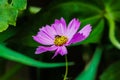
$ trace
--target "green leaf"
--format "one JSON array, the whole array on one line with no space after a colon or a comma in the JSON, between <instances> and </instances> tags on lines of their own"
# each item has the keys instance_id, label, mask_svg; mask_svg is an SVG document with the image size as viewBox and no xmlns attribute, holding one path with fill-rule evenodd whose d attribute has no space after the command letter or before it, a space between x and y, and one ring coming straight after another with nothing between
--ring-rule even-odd
<instances>
[{"instance_id":1,"label":"green leaf","mask_svg":"<svg viewBox=\"0 0 120 80\"><path fill-rule=\"evenodd\" d=\"M51 11L53 15L54 13L56 16L56 13L59 17L59 15L64 17L65 15L66 19L70 20L72 16L73 19L73 17L77 17L82 18L95 15L101 13L101 10L98 8L92 5L85 3L84 3L77 1L69 1L71 2L67 2L59 4L58 5L53 7L50 9L49 9L51 14ZM89 9L89 14L88 12Z\"/></svg>"},{"instance_id":2,"label":"green leaf","mask_svg":"<svg viewBox=\"0 0 120 80\"><path fill-rule=\"evenodd\" d=\"M120 9L119 4L120 6L120 0L115 0L117 1L111 0L104 0L105 5L104 3L105 9L105 17L107 13L108 14L109 14L112 19L115 20L120 21L120 17L119 12L120 14Z\"/></svg>"},{"instance_id":3,"label":"green leaf","mask_svg":"<svg viewBox=\"0 0 120 80\"><path fill-rule=\"evenodd\" d=\"M30 13L34 14L38 13L41 9L40 7L30 6L29 9Z\"/></svg>"},{"instance_id":4,"label":"green leaf","mask_svg":"<svg viewBox=\"0 0 120 80\"><path fill-rule=\"evenodd\" d=\"M81 20L81 18L79 18L81 22L80 28L81 27L82 27L88 24L91 24L94 29L94 24L95 26L97 22L98 24L98 22L101 18L101 16L100 15L96 15L94 16L88 17L84 19Z\"/></svg>"},{"instance_id":5,"label":"green leaf","mask_svg":"<svg viewBox=\"0 0 120 80\"><path fill-rule=\"evenodd\" d=\"M0 34L0 43L1 43L6 40L13 36L14 34L15 36L16 30L14 29L10 28L5 31L1 33Z\"/></svg>"},{"instance_id":6,"label":"green leaf","mask_svg":"<svg viewBox=\"0 0 120 80\"><path fill-rule=\"evenodd\" d=\"M58 67L65 66L65 63L47 63L35 60L26 56L22 54L11 50L1 45L0 46L0 57L2 57L6 59L11 60L22 63L23 64L35 67L42 68L49 68ZM69 65L73 65L73 63L69 63Z\"/></svg>"},{"instance_id":7,"label":"green leaf","mask_svg":"<svg viewBox=\"0 0 120 80\"><path fill-rule=\"evenodd\" d=\"M16 25L16 21L18 14L18 13L20 10L24 10L26 7L27 1L25 0L12 0L12 2L10 3L8 3L8 0L0 0L0 32L1 32L7 29L9 25L14 25L15 26Z\"/></svg>"},{"instance_id":8,"label":"green leaf","mask_svg":"<svg viewBox=\"0 0 120 80\"><path fill-rule=\"evenodd\" d=\"M62 9L71 10L71 8L75 11L81 11L82 12L87 11L88 13L88 9L92 11L89 12L93 11L97 11L94 13L100 13L102 11L100 9L92 5L86 3L75 1L73 2L72 0L71 2L67 2L62 4L60 4L55 8L60 8L61 6Z\"/></svg>"},{"instance_id":9,"label":"green leaf","mask_svg":"<svg viewBox=\"0 0 120 80\"><path fill-rule=\"evenodd\" d=\"M100 80L120 80L120 61L116 62L111 65L104 71L100 77Z\"/></svg>"},{"instance_id":10,"label":"green leaf","mask_svg":"<svg viewBox=\"0 0 120 80\"><path fill-rule=\"evenodd\" d=\"M5 5L9 2L6 2L9 0L0 0L0 6Z\"/></svg>"},{"instance_id":11,"label":"green leaf","mask_svg":"<svg viewBox=\"0 0 120 80\"><path fill-rule=\"evenodd\" d=\"M61 3L57 5L53 6L49 8L47 8L47 10L43 8L41 11L42 12L38 14L37 18L39 17L38 21L37 22L35 18L35 24L39 24L40 21L42 25L45 24L43 25L53 22L54 19L58 18L58 19L62 17L64 17L67 22L74 18L79 18L81 19L79 20L84 19L89 16L89 17L95 15L97 15L101 13L101 10L98 8L92 5L85 3L84 3L77 1L68 1L70 2ZM89 9L89 14L88 12ZM55 16L50 16L53 15Z\"/></svg>"},{"instance_id":12,"label":"green leaf","mask_svg":"<svg viewBox=\"0 0 120 80\"><path fill-rule=\"evenodd\" d=\"M8 24L5 22L1 20L0 21L0 32L6 30L8 28ZM1 25L2 25L2 26L1 27Z\"/></svg>"},{"instance_id":13,"label":"green leaf","mask_svg":"<svg viewBox=\"0 0 120 80\"><path fill-rule=\"evenodd\" d=\"M15 25L17 23L15 23L18 12L15 8L8 6L7 7L1 8L0 9L0 22L4 21L2 22L6 23L5 22L8 24ZM2 25L1 26L2 28Z\"/></svg>"},{"instance_id":14,"label":"green leaf","mask_svg":"<svg viewBox=\"0 0 120 80\"><path fill-rule=\"evenodd\" d=\"M79 75L78 76L75 80L95 80L97 69L101 58L102 50L101 48L97 48L92 59L89 64L88 64L83 72Z\"/></svg>"},{"instance_id":15,"label":"green leaf","mask_svg":"<svg viewBox=\"0 0 120 80\"><path fill-rule=\"evenodd\" d=\"M120 0L115 0L117 1L111 0L107 0L109 1L103 0L106 1L107 4L104 5L107 6L112 10L112 12L116 11L120 11L120 6L119 8L120 2ZM109 6L108 4L109 2Z\"/></svg>"},{"instance_id":16,"label":"green leaf","mask_svg":"<svg viewBox=\"0 0 120 80\"><path fill-rule=\"evenodd\" d=\"M19 10L27 9L26 8L26 6L27 0L12 0L12 1L11 5L15 8Z\"/></svg>"}]
</instances>

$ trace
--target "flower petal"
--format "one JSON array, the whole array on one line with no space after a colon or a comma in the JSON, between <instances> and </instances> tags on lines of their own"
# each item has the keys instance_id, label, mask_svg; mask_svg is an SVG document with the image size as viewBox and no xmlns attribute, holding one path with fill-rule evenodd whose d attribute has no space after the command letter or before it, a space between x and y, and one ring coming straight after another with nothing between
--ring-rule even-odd
<instances>
[{"instance_id":1,"label":"flower petal","mask_svg":"<svg viewBox=\"0 0 120 80\"><path fill-rule=\"evenodd\" d=\"M59 52L62 56L66 54L67 54L67 50L65 46L61 46L61 48Z\"/></svg>"},{"instance_id":2,"label":"flower petal","mask_svg":"<svg viewBox=\"0 0 120 80\"><path fill-rule=\"evenodd\" d=\"M78 33L83 34L83 37L84 35L86 39L89 35L92 29L91 30L92 26L91 28L90 24L87 25L81 29Z\"/></svg>"},{"instance_id":3,"label":"flower petal","mask_svg":"<svg viewBox=\"0 0 120 80\"><path fill-rule=\"evenodd\" d=\"M51 37L50 34L47 33L41 30L42 31L38 32L38 37L40 35L44 38L48 40L53 41L52 35Z\"/></svg>"},{"instance_id":4,"label":"flower petal","mask_svg":"<svg viewBox=\"0 0 120 80\"><path fill-rule=\"evenodd\" d=\"M47 25L44 27L40 28L40 31L44 31L46 33L53 39L54 39L54 36L57 35L56 31L53 29L54 28L48 25Z\"/></svg>"},{"instance_id":5,"label":"flower petal","mask_svg":"<svg viewBox=\"0 0 120 80\"><path fill-rule=\"evenodd\" d=\"M84 34L76 33L73 37L68 43L67 45L71 45L70 44L79 42L85 39L85 36L82 35Z\"/></svg>"},{"instance_id":6,"label":"flower petal","mask_svg":"<svg viewBox=\"0 0 120 80\"><path fill-rule=\"evenodd\" d=\"M50 33L48 33L45 29L47 28L44 27L42 28L41 28L39 32L38 32L36 36L33 36L33 39L39 43L45 45L50 45L54 44L54 36L50 35ZM51 31L52 31L52 30L51 29Z\"/></svg>"},{"instance_id":7,"label":"flower petal","mask_svg":"<svg viewBox=\"0 0 120 80\"><path fill-rule=\"evenodd\" d=\"M58 36L59 35L64 35L64 34L66 31L66 23L64 19L62 17L61 20L58 20L56 19L54 24L52 25L55 30Z\"/></svg>"},{"instance_id":8,"label":"flower petal","mask_svg":"<svg viewBox=\"0 0 120 80\"><path fill-rule=\"evenodd\" d=\"M69 39L68 42L72 39L73 35L76 33L79 28L80 24L79 20L74 18L74 19L71 20L68 26L66 34Z\"/></svg>"},{"instance_id":9,"label":"flower petal","mask_svg":"<svg viewBox=\"0 0 120 80\"><path fill-rule=\"evenodd\" d=\"M53 45L55 43L53 41L46 38L45 37L40 35L35 35L37 36L33 36L33 39L37 42L44 45Z\"/></svg>"},{"instance_id":10,"label":"flower petal","mask_svg":"<svg viewBox=\"0 0 120 80\"><path fill-rule=\"evenodd\" d=\"M67 54L67 50L65 46L61 46L59 47L58 47L53 57L52 58L52 59L59 54L63 56L63 55Z\"/></svg>"},{"instance_id":11,"label":"flower petal","mask_svg":"<svg viewBox=\"0 0 120 80\"><path fill-rule=\"evenodd\" d=\"M60 20L63 26L67 26L66 25L66 20L65 22L64 18L60 18L62 19ZM65 27L65 28L66 28L67 27Z\"/></svg>"},{"instance_id":12,"label":"flower petal","mask_svg":"<svg viewBox=\"0 0 120 80\"><path fill-rule=\"evenodd\" d=\"M79 42L87 38L89 35L91 31L91 26L89 24L87 25L83 28L77 33L73 36L73 38L68 42L69 43L65 45L70 45L70 44Z\"/></svg>"},{"instance_id":13,"label":"flower petal","mask_svg":"<svg viewBox=\"0 0 120 80\"><path fill-rule=\"evenodd\" d=\"M48 47L42 46L40 46L36 49L35 54L40 54L47 51L53 51L57 49L57 47L53 45L53 46Z\"/></svg>"}]
</instances>

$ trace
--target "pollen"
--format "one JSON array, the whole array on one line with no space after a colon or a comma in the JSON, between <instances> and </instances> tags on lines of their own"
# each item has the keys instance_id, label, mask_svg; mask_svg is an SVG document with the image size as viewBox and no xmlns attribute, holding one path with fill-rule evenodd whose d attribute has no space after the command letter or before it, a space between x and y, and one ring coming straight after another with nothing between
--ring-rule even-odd
<instances>
[{"instance_id":1,"label":"pollen","mask_svg":"<svg viewBox=\"0 0 120 80\"><path fill-rule=\"evenodd\" d=\"M60 36L59 35L55 36L54 44L57 46L61 46L65 44L68 40L68 38L64 36Z\"/></svg>"}]
</instances>

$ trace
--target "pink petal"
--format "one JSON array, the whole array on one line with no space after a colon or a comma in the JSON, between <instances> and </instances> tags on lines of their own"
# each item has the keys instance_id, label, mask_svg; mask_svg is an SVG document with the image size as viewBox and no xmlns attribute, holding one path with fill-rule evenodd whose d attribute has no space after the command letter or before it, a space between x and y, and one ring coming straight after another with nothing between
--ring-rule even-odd
<instances>
[{"instance_id":1,"label":"pink petal","mask_svg":"<svg viewBox=\"0 0 120 80\"><path fill-rule=\"evenodd\" d=\"M65 46L61 46L59 47L58 47L53 57L52 58L52 59L59 54L63 56L63 55L67 54L67 50Z\"/></svg>"},{"instance_id":2,"label":"pink petal","mask_svg":"<svg viewBox=\"0 0 120 80\"><path fill-rule=\"evenodd\" d=\"M59 52L62 56L66 54L67 54L67 50L65 46L61 46L60 48L61 48Z\"/></svg>"},{"instance_id":3,"label":"pink petal","mask_svg":"<svg viewBox=\"0 0 120 80\"><path fill-rule=\"evenodd\" d=\"M76 33L73 37L68 43L67 45L71 45L70 44L79 42L86 39L89 35L91 31L91 26L90 25L86 25L85 27L81 29L78 33Z\"/></svg>"},{"instance_id":4,"label":"pink petal","mask_svg":"<svg viewBox=\"0 0 120 80\"><path fill-rule=\"evenodd\" d=\"M44 27L40 28L40 31L44 31L46 33L53 39L54 39L54 36L58 34L56 32L51 26L47 25Z\"/></svg>"},{"instance_id":5,"label":"pink petal","mask_svg":"<svg viewBox=\"0 0 120 80\"><path fill-rule=\"evenodd\" d=\"M86 39L89 35L91 31L92 26L91 28L90 24L89 24L87 25L81 29L78 33L83 34L83 37L84 35Z\"/></svg>"},{"instance_id":6,"label":"pink petal","mask_svg":"<svg viewBox=\"0 0 120 80\"><path fill-rule=\"evenodd\" d=\"M34 36L33 35L33 39L37 42L44 45L53 45L55 43L53 41L43 37L44 36L38 35Z\"/></svg>"},{"instance_id":7,"label":"pink petal","mask_svg":"<svg viewBox=\"0 0 120 80\"><path fill-rule=\"evenodd\" d=\"M52 30L51 29L51 33L46 30L46 28L50 27L48 26L41 28L39 32L38 32L36 36L33 36L33 39L39 43L45 45L50 45L54 44L54 36L50 34L52 34Z\"/></svg>"},{"instance_id":8,"label":"pink petal","mask_svg":"<svg viewBox=\"0 0 120 80\"><path fill-rule=\"evenodd\" d=\"M55 53L52 58L52 59L58 55L59 53L58 54L59 50L59 49L58 47Z\"/></svg>"},{"instance_id":9,"label":"pink petal","mask_svg":"<svg viewBox=\"0 0 120 80\"><path fill-rule=\"evenodd\" d=\"M47 32L40 30L42 31L38 32L38 36L40 36L48 40L53 41L54 40L50 34L46 33Z\"/></svg>"},{"instance_id":10,"label":"pink petal","mask_svg":"<svg viewBox=\"0 0 120 80\"><path fill-rule=\"evenodd\" d=\"M80 23L78 19L72 19L69 24L67 30L66 34L69 39L68 43L70 41L73 36L77 31L79 29Z\"/></svg>"},{"instance_id":11,"label":"pink petal","mask_svg":"<svg viewBox=\"0 0 120 80\"><path fill-rule=\"evenodd\" d=\"M70 44L79 42L85 39L85 36L82 35L84 34L76 33L70 41L70 43L69 41L67 45L71 45Z\"/></svg>"},{"instance_id":12,"label":"pink petal","mask_svg":"<svg viewBox=\"0 0 120 80\"><path fill-rule=\"evenodd\" d=\"M66 25L66 22L63 17L62 19L61 17L61 22L63 26L67 26ZM65 27L65 28L66 28L67 27Z\"/></svg>"},{"instance_id":13,"label":"pink petal","mask_svg":"<svg viewBox=\"0 0 120 80\"><path fill-rule=\"evenodd\" d=\"M64 35L64 34L66 31L66 23L64 19L62 17L61 20L58 20L56 19L54 24L52 25L55 30L58 36L59 35Z\"/></svg>"},{"instance_id":14,"label":"pink petal","mask_svg":"<svg viewBox=\"0 0 120 80\"><path fill-rule=\"evenodd\" d=\"M53 45L53 46L48 47L42 46L40 46L36 49L35 54L40 54L47 51L53 51L57 49L57 47Z\"/></svg>"}]
</instances>

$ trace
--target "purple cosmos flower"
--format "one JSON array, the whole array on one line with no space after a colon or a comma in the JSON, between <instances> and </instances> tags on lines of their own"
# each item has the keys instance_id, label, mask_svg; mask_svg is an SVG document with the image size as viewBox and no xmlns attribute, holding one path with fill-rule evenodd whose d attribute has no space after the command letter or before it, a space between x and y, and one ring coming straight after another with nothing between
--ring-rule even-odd
<instances>
[{"instance_id":1,"label":"purple cosmos flower","mask_svg":"<svg viewBox=\"0 0 120 80\"><path fill-rule=\"evenodd\" d=\"M68 53L66 47L66 46L70 46L68 45L79 42L85 40L89 35L91 31L91 27L90 24L89 24L84 27L79 31L78 31L80 24L79 20L74 18L75 19L72 19L68 25L67 27L65 20L64 19L64 18L59 19L61 20L55 20L55 21L51 26L47 25L46 26L39 29L39 31L36 36L33 36L33 39L39 43L45 45L43 46L39 46L36 50L35 54L40 54L47 51L55 51L55 53L53 57L51 58L53 58L59 54L63 56L64 55Z\"/></svg>"}]
</instances>

